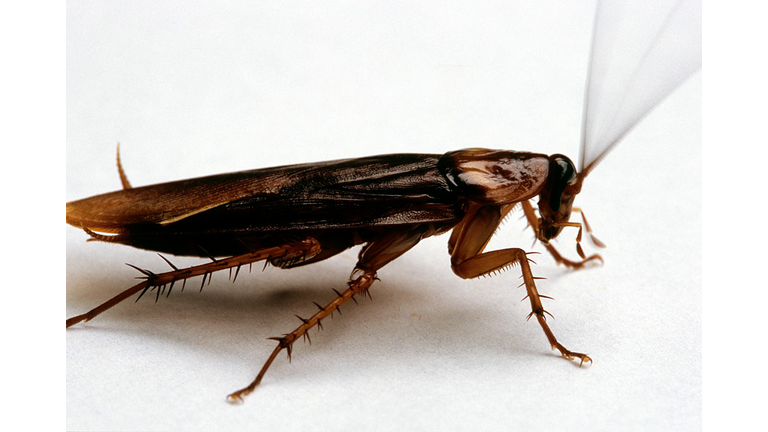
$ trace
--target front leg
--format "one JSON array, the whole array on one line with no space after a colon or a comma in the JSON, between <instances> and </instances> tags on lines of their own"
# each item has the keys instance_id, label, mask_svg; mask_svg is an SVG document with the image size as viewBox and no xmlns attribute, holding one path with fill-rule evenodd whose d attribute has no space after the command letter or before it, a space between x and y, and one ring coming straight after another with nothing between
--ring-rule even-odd
<instances>
[{"instance_id":1,"label":"front leg","mask_svg":"<svg viewBox=\"0 0 768 432\"><path fill-rule=\"evenodd\" d=\"M562 264L569 268L576 270L584 268L587 263L593 261L598 261L603 262L602 257L598 254L594 254L588 257L584 253L580 243L582 236L582 226L578 223L569 223L568 226L578 227L579 229L576 241L576 248L579 255L582 259L581 261L572 261L562 256L552 244L546 242L545 247L558 264ZM538 236L538 218L531 203L526 200L521 203L526 219L533 230L535 236ZM606 246L591 234L591 229L584 218L587 231L594 244L599 247L604 247ZM580 209L574 208L574 211L581 211Z\"/></svg>"},{"instance_id":2,"label":"front leg","mask_svg":"<svg viewBox=\"0 0 768 432\"><path fill-rule=\"evenodd\" d=\"M592 362L591 358L584 354L571 351L558 342L546 321L545 311L541 301L541 296L538 292L526 252L518 248L510 248L487 252L482 251L495 231L502 216L502 209L494 206L477 206L471 209L458 228L459 232L455 233L451 259L453 271L462 278L473 278L503 270L516 264L520 266L529 301L531 305L532 311L528 318L535 315L547 337L552 349L556 349L567 359L580 359L580 365L587 361Z\"/></svg>"}]
</instances>

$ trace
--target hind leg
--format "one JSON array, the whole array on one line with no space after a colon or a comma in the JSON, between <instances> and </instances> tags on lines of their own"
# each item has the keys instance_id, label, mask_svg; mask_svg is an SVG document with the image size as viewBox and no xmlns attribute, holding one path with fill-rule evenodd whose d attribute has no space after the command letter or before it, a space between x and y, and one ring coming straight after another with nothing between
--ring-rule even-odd
<instances>
[{"instance_id":1,"label":"hind leg","mask_svg":"<svg viewBox=\"0 0 768 432\"><path fill-rule=\"evenodd\" d=\"M275 247L267 248L241 255L183 269L179 269L166 260L173 270L168 272L156 274L148 270L138 269L143 275L145 280L121 293L86 313L67 319L66 324L67 328L80 322L90 320L126 299L139 292L143 293L152 288L157 288L159 293L161 288L170 285L169 293L176 281L185 281L190 278L203 275L203 283L211 273L222 270L235 268L239 269L243 265L264 260L280 260L287 261L311 258L320 252L320 244L311 237L301 241Z\"/></svg>"}]
</instances>

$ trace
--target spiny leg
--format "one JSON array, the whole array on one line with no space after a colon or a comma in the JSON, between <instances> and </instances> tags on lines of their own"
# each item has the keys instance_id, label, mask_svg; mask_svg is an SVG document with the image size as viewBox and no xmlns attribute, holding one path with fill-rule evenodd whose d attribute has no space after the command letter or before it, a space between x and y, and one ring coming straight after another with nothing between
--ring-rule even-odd
<instances>
[{"instance_id":1,"label":"spiny leg","mask_svg":"<svg viewBox=\"0 0 768 432\"><path fill-rule=\"evenodd\" d=\"M528 298L531 304L532 311L528 318L535 315L540 325L545 333L552 348L560 351L561 355L568 359L572 359L576 358L580 359L580 366L586 361L591 363L592 359L585 354L574 352L567 349L557 341L553 333L547 324L545 314L549 314L544 309L541 300L541 295L539 294L534 282L535 278L532 273L528 259L524 251L520 249L514 249L516 257L516 261L520 264L524 282L527 290Z\"/></svg>"},{"instance_id":2,"label":"spiny leg","mask_svg":"<svg viewBox=\"0 0 768 432\"><path fill-rule=\"evenodd\" d=\"M308 336L306 332L315 326L322 327L321 321L335 311L339 311L339 307L360 293L369 295L368 290L376 279L377 271L415 246L421 239L434 233L434 229L429 223L401 230L393 230L366 244L360 252L358 262L350 278L347 289L340 293L335 290L337 297L324 307L317 305L320 310L308 319L300 318L303 323L292 332L280 337L269 338L278 341L278 345L267 360L256 377L248 386L229 395L226 399L231 403L239 403L259 385L270 366L280 352L286 348L290 360L293 343L301 337Z\"/></svg>"},{"instance_id":3,"label":"spiny leg","mask_svg":"<svg viewBox=\"0 0 768 432\"><path fill-rule=\"evenodd\" d=\"M594 254L588 257L586 257L580 244L582 236L582 226L578 223L568 223L567 226L578 227L579 231L576 239L577 245L577 252L582 259L581 261L572 261L562 256L552 244L545 244L546 248L558 264L562 264L571 269L583 269L588 262L597 261L603 262L602 257L598 254ZM532 205L528 200L521 203L526 218L534 233L538 233L538 218ZM592 235L591 228L584 218L584 225L594 244L601 248L606 246ZM579 212L584 216L579 208L572 209Z\"/></svg>"},{"instance_id":4,"label":"spiny leg","mask_svg":"<svg viewBox=\"0 0 768 432\"><path fill-rule=\"evenodd\" d=\"M226 399L231 403L242 403L244 397L251 393L261 382L268 369L279 353L285 348L290 361L293 343L300 338L306 336L308 331L315 326L321 326L321 321L339 309L339 307L357 295L362 293L365 294L376 278L375 272L365 272L354 280L350 282L348 288L342 293L337 292L337 296L329 303L325 307L317 306L320 310L308 319L301 318L302 324L293 331L281 337L274 337L269 338L278 341L278 344L269 357L254 380L248 386L229 395Z\"/></svg>"},{"instance_id":5,"label":"spiny leg","mask_svg":"<svg viewBox=\"0 0 768 432\"><path fill-rule=\"evenodd\" d=\"M467 278L473 278L489 274L496 271L500 271L516 264L520 265L524 283L531 306L532 311L528 318L535 315L547 338L552 348L557 350L567 359L580 358L582 365L584 361L592 362L591 358L584 354L571 351L558 342L547 323L545 314L549 314L544 308L538 291L535 284L535 278L532 273L528 258L524 250L516 248L510 248L479 254L461 263L454 271L462 277Z\"/></svg>"},{"instance_id":6,"label":"spiny leg","mask_svg":"<svg viewBox=\"0 0 768 432\"><path fill-rule=\"evenodd\" d=\"M530 316L535 315L553 349L559 350L562 355L568 359L579 358L582 364L586 361L592 361L587 355L571 351L558 342L548 325L546 321L545 311L541 302L541 296L538 292L526 252L518 248L510 248L487 252L482 252L493 234L501 218L503 212L502 208L491 206L481 206L468 212L468 218L462 221L459 232L451 237L455 241L451 258L451 263L454 273L463 278L475 278L503 270L516 264L520 265L525 286L532 310Z\"/></svg>"},{"instance_id":7,"label":"spiny leg","mask_svg":"<svg viewBox=\"0 0 768 432\"><path fill-rule=\"evenodd\" d=\"M304 240L261 250L229 258L217 260L204 264L183 269L178 269L166 260L174 270L168 272L156 274L147 270L137 269L143 273L145 280L121 293L86 313L67 319L66 324L67 328L82 321L88 321L138 292L144 292L153 287L161 288L170 283L171 289L175 282L203 275L203 282L215 271L230 269L235 267L239 270L240 266L263 260L279 259L284 260L296 260L310 258L320 252L320 244L314 239L308 238Z\"/></svg>"}]
</instances>

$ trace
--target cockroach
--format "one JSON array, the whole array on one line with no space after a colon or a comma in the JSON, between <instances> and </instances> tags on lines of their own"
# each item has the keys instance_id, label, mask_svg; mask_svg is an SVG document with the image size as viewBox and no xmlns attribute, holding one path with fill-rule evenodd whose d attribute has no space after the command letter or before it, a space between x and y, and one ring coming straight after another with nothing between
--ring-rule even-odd
<instances>
[{"instance_id":1,"label":"cockroach","mask_svg":"<svg viewBox=\"0 0 768 432\"><path fill-rule=\"evenodd\" d=\"M69 202L66 206L66 222L86 232L92 240L121 244L165 254L209 258L210 262L182 269L161 255L172 270L160 273L136 267L144 280L86 313L66 320L67 327L93 318L131 296L169 289L194 277L201 277L203 285L214 272L230 269L236 279L242 266L261 261L286 270L326 260L356 245L363 245L345 289L326 305L316 304L318 311L286 335L272 338L278 343L254 380L247 386L227 396L229 401L239 402L259 385L273 361L285 349L290 359L294 342L356 296L367 295L381 268L411 249L425 238L451 232L447 243L453 272L468 280L519 265L533 317L538 321L551 347L568 359L591 363L590 356L567 348L557 340L549 326L528 255L521 247L484 251L503 218L518 205L538 239L558 263L577 270L592 262L602 262L601 255L586 256L580 244L584 230L591 237L591 229L583 215L582 222L571 221L575 198L591 170L650 109L700 67L700 50L683 59L684 69L667 79L643 80L660 74L659 67L671 57L681 59L669 46L681 46L690 51L691 41L680 36L680 18L695 21L700 4L680 2L652 35L638 62L628 69L624 90L614 97L618 104L605 103L608 61L612 56L611 39L600 35L613 12L607 4L598 5L585 104L579 169L567 156L518 151L471 148L439 154L394 154L283 166L216 175L135 188L131 186L121 164L118 146L117 165L123 190ZM549 243L567 227L577 228L576 247L580 260L568 260ZM700 31L696 27L688 33L700 44ZM603 246L594 236L593 244Z\"/></svg>"}]
</instances>

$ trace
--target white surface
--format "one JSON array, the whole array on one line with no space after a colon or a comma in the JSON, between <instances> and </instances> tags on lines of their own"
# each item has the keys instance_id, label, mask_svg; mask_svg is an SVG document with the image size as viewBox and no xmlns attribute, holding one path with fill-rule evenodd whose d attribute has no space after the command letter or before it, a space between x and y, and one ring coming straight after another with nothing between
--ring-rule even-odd
<instances>
[{"instance_id":1,"label":"white surface","mask_svg":"<svg viewBox=\"0 0 768 432\"><path fill-rule=\"evenodd\" d=\"M373 300L350 305L312 335L312 345L296 343L291 365L280 355L255 393L241 407L225 404L225 395L249 383L275 345L265 338L291 331L299 322L293 314L307 316L344 286L357 251L300 270L242 273L234 285L219 273L200 295L195 280L166 299L129 300L91 321L67 331L67 430L287 430L519 428L525 430L701 429L701 80L698 74L647 118L588 178L576 204L584 209L598 237L607 244L604 266L571 273L543 254L535 259L540 291L557 299L544 304L556 318L549 323L565 346L590 353L595 363L583 368L556 357L537 323L524 321L529 311L516 269L492 278L466 282L450 273L445 236L427 240L380 272L381 282L372 289ZM150 2L114 3L68 2L67 51L67 199L72 200L120 188L114 161L115 144L120 141L125 170L134 185L282 164L404 151L437 153L474 146L569 154L576 160L583 90L593 7L562 2L550 5L419 6L383 3L377 6L282 4L216 6ZM67 316L82 313L130 286L136 274L124 262L156 270L168 267L154 253L86 241L84 232L67 227ZM491 245L530 247L532 239L515 213ZM562 253L575 257L572 232L565 231L557 243ZM174 258L176 265L199 261Z\"/></svg>"}]
</instances>

